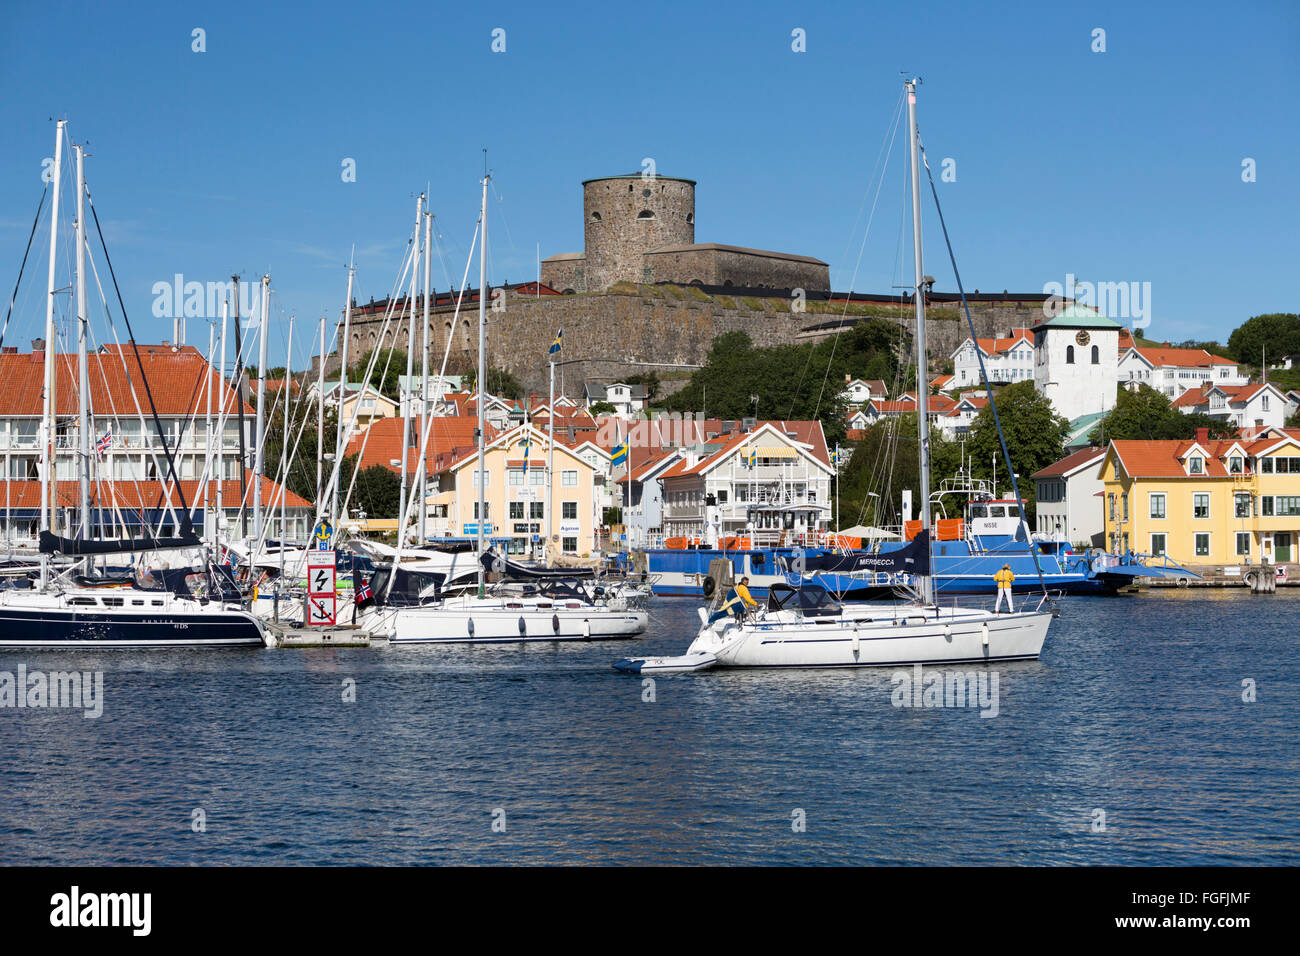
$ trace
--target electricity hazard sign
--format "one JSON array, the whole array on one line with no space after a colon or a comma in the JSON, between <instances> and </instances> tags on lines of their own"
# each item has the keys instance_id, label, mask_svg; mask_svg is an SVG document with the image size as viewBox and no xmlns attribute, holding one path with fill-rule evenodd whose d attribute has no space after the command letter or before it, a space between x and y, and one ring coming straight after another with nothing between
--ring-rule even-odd
<instances>
[{"instance_id":1,"label":"electricity hazard sign","mask_svg":"<svg viewBox=\"0 0 1300 956\"><path fill-rule=\"evenodd\" d=\"M312 626L333 626L336 622L336 601L333 595L326 597L309 595L307 599L307 625Z\"/></svg>"},{"instance_id":2,"label":"electricity hazard sign","mask_svg":"<svg viewBox=\"0 0 1300 956\"><path fill-rule=\"evenodd\" d=\"M307 591L310 596L335 598L336 592L336 569L335 554L332 550L325 552L308 552L307 573Z\"/></svg>"}]
</instances>

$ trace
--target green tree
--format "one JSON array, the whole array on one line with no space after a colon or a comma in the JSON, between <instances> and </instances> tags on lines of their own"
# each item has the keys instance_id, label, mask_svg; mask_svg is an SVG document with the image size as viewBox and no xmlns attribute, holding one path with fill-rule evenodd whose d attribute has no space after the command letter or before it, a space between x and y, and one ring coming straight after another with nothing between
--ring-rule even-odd
<instances>
[{"instance_id":1,"label":"green tree","mask_svg":"<svg viewBox=\"0 0 1300 956\"><path fill-rule=\"evenodd\" d=\"M401 501L401 480L398 474L384 465L376 464L360 471L357 475L349 510L363 512L370 518L398 518ZM354 459L349 459L349 463L355 468Z\"/></svg>"},{"instance_id":2,"label":"green tree","mask_svg":"<svg viewBox=\"0 0 1300 956\"><path fill-rule=\"evenodd\" d=\"M915 498L919 493L919 457L916 414L907 413L896 418L883 418L866 431L840 476L838 489L840 525L847 528L859 523L870 526L897 525L900 519L901 492L906 489L912 490ZM958 443L946 441L937 429L931 428L930 433L931 470L932 490L938 487L940 479L954 475L960 464L961 447ZM944 501L950 515L956 513L950 509L961 505L954 501ZM917 501L913 508L920 509Z\"/></svg>"},{"instance_id":3,"label":"green tree","mask_svg":"<svg viewBox=\"0 0 1300 956\"><path fill-rule=\"evenodd\" d=\"M755 415L761 419L820 420L829 443L845 441L844 413L847 407L841 391L845 375L896 382L902 372L900 358L906 343L901 327L887 320L870 318L818 343L755 348L748 334L742 331L726 332L714 340L705 365L692 374L689 383L662 403L669 411L702 412L713 418L738 419Z\"/></svg>"},{"instance_id":4,"label":"green tree","mask_svg":"<svg viewBox=\"0 0 1300 956\"><path fill-rule=\"evenodd\" d=\"M1122 387L1118 393L1115 407L1105 415L1088 436L1091 442L1099 444L1115 440L1157 440L1188 439L1194 437L1199 427L1208 428L1212 438L1228 438L1236 434L1236 428L1228 423L1202 414L1184 414L1174 407L1163 393L1142 384L1135 392Z\"/></svg>"},{"instance_id":5,"label":"green tree","mask_svg":"<svg viewBox=\"0 0 1300 956\"><path fill-rule=\"evenodd\" d=\"M510 400L521 400L524 396L524 389L520 382L508 371L498 368L488 368L486 375L486 390L489 394ZM477 367L470 370L465 376L464 387L467 391L473 392L477 391Z\"/></svg>"},{"instance_id":6,"label":"green tree","mask_svg":"<svg viewBox=\"0 0 1300 956\"><path fill-rule=\"evenodd\" d=\"M654 402L658 397L661 387L660 381L656 372L652 371L647 373L641 373L625 378L625 383L634 385L639 384L646 386L646 403Z\"/></svg>"},{"instance_id":7,"label":"green tree","mask_svg":"<svg viewBox=\"0 0 1300 956\"><path fill-rule=\"evenodd\" d=\"M605 401L600 401L592 403L589 407L588 410L593 417L603 415L611 414L617 411L616 406L609 402Z\"/></svg>"},{"instance_id":8,"label":"green tree","mask_svg":"<svg viewBox=\"0 0 1300 956\"><path fill-rule=\"evenodd\" d=\"M378 352L370 379L370 384L384 396L394 401L400 401L400 378L405 375L407 360L406 351L394 348L378 350L370 350L360 359L356 368L363 374L370 365L372 358Z\"/></svg>"},{"instance_id":9,"label":"green tree","mask_svg":"<svg viewBox=\"0 0 1300 956\"><path fill-rule=\"evenodd\" d=\"M1263 352L1266 362L1274 362L1283 355L1300 352L1300 315L1292 313L1273 313L1254 316L1233 331L1227 344L1231 354L1239 363L1255 365L1259 363Z\"/></svg>"},{"instance_id":10,"label":"green tree","mask_svg":"<svg viewBox=\"0 0 1300 956\"><path fill-rule=\"evenodd\" d=\"M290 455L285 481L286 488L314 504L317 499L316 476L318 403L306 399L304 390L290 395L287 407L282 395L268 396L269 410L265 447L265 465L267 477L279 482L284 456ZM327 403L322 424L324 452L330 456L334 453L337 423L337 409ZM322 482L327 483L333 464L326 459L322 468Z\"/></svg>"},{"instance_id":11,"label":"green tree","mask_svg":"<svg viewBox=\"0 0 1300 956\"><path fill-rule=\"evenodd\" d=\"M1069 431L1069 422L1056 413L1049 400L1035 390L1033 381L1027 380L1000 388L994 398L1020 494L1026 503L1025 513L1031 524L1035 505L1035 488L1028 476L1061 458ZM1009 483L992 409L991 405L983 407L972 424L966 448L974 477L993 478L995 459L999 484Z\"/></svg>"}]
</instances>

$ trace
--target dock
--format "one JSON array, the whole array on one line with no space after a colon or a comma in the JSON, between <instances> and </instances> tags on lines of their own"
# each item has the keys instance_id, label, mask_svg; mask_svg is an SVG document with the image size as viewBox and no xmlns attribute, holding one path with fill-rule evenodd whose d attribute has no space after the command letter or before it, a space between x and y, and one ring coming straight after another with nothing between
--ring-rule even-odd
<instances>
[{"instance_id":1,"label":"dock","mask_svg":"<svg viewBox=\"0 0 1300 956\"><path fill-rule=\"evenodd\" d=\"M1184 565L1188 569L1201 577L1184 577L1139 578L1140 586L1144 588L1161 588L1182 587L1186 588L1227 587L1248 589L1254 593L1272 593L1281 588L1300 586L1300 564L1286 563L1280 564L1222 565Z\"/></svg>"},{"instance_id":2,"label":"dock","mask_svg":"<svg viewBox=\"0 0 1300 956\"><path fill-rule=\"evenodd\" d=\"M268 623L267 626L276 639L278 646L287 648L338 647L372 647L371 634L360 628L349 626L317 627L298 627L281 624Z\"/></svg>"}]
</instances>

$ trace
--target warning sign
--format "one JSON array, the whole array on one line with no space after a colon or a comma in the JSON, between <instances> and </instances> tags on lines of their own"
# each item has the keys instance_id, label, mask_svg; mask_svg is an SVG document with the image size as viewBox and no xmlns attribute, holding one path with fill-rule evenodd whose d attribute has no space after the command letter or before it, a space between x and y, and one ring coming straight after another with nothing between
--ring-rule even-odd
<instances>
[{"instance_id":1,"label":"warning sign","mask_svg":"<svg viewBox=\"0 0 1300 956\"><path fill-rule=\"evenodd\" d=\"M308 626L333 626L336 622L336 598L332 595L327 597L310 595L307 598L307 618L306 622Z\"/></svg>"},{"instance_id":2,"label":"warning sign","mask_svg":"<svg viewBox=\"0 0 1300 956\"><path fill-rule=\"evenodd\" d=\"M307 590L309 595L333 598L336 594L336 563L334 550L322 552L308 552L307 569Z\"/></svg>"}]
</instances>

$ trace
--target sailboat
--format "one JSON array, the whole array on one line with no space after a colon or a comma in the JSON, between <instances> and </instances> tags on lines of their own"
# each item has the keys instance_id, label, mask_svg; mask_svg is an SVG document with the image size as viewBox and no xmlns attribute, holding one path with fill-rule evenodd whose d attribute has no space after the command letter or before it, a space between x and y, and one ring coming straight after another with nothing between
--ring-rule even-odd
<instances>
[{"instance_id":1,"label":"sailboat","mask_svg":"<svg viewBox=\"0 0 1300 956\"><path fill-rule=\"evenodd\" d=\"M476 520L475 554L479 559L475 590L446 594L447 575L417 564L406 566L408 548L395 549L391 562L378 568L368 585L358 593L356 623L374 635L386 637L392 643L466 643L547 642L632 637L644 632L649 622L646 611L627 603L598 600L561 576L526 582L508 580L509 564L485 548L485 520ZM486 301L487 198L490 175L485 171L482 183L479 256L479 308L477 474L486 472ZM399 541L405 538L408 515L408 495L403 495L399 517ZM485 481L478 481L477 515L486 515ZM507 577L488 588L486 576L490 566ZM427 448L428 434L422 435L421 449ZM418 481L411 494L420 491Z\"/></svg>"},{"instance_id":2,"label":"sailboat","mask_svg":"<svg viewBox=\"0 0 1300 956\"><path fill-rule=\"evenodd\" d=\"M52 177L53 193L45 344L41 465L40 559L38 587L7 587L0 591L0 647L122 647L264 645L272 641L257 618L242 607L238 588L226 569L213 565L165 569L154 573L147 584L138 580L107 587L86 586L87 578L76 574L102 555L203 549L182 499L181 524L177 537L91 541L89 506L91 414L87 367L86 257L84 148L76 144L76 292L78 347L80 443L77 466L83 534L66 538L55 533L56 491L55 391L58 380L54 311L59 196L66 121L59 120ZM179 490L173 453L163 442L169 477Z\"/></svg>"},{"instance_id":3,"label":"sailboat","mask_svg":"<svg viewBox=\"0 0 1300 956\"><path fill-rule=\"evenodd\" d=\"M873 571L909 573L918 586L915 603L888 607L841 603L826 588L810 583L797 587L779 584L769 586L766 604L746 619L700 608L701 628L685 654L679 657L626 659L614 663L616 670L639 674L685 672L721 667L817 667L968 663L1033 659L1039 656L1054 614L1046 593L1034 609L1000 614L986 609L940 606L935 600L931 564L930 462L926 370L926 327L923 277L919 169L919 134L916 118L916 80L905 82L910 140L912 195L920 465L921 532L904 549L870 556Z\"/></svg>"}]
</instances>

